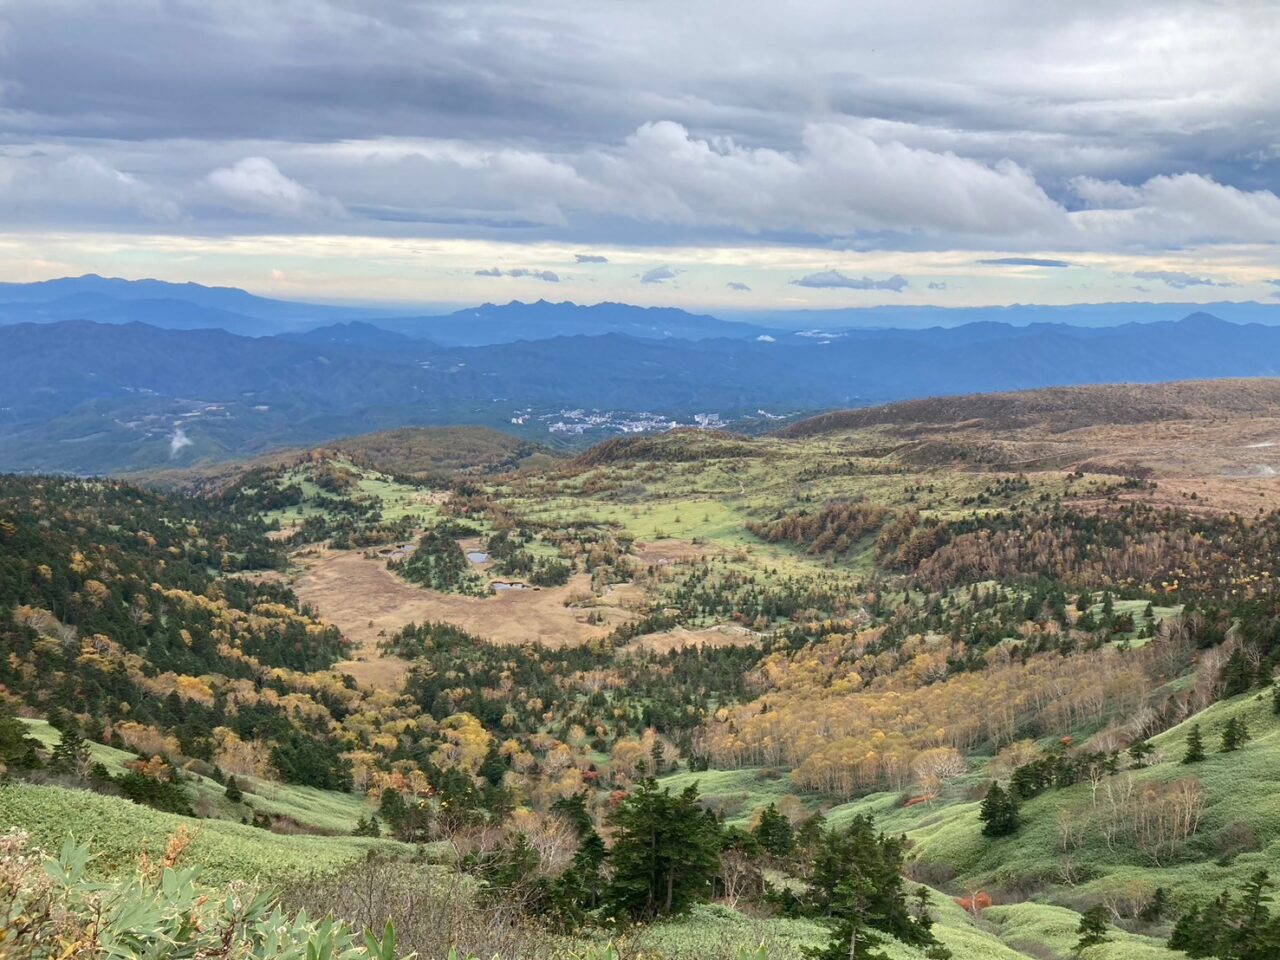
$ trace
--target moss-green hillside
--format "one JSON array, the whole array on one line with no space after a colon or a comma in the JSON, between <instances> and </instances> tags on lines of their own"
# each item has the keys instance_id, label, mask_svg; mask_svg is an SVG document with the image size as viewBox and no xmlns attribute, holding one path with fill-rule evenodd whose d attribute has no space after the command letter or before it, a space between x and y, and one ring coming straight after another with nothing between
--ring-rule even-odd
<instances>
[{"instance_id":1,"label":"moss-green hillside","mask_svg":"<svg viewBox=\"0 0 1280 960\"><path fill-rule=\"evenodd\" d=\"M335 871L377 849L409 855L412 849L390 840L302 835L280 835L242 824L218 820L199 820L158 812L122 799L78 790L16 782L0 783L0 822L27 831L38 845L56 851L68 837L89 846L94 854L93 869L99 876L110 877L136 863L141 852L156 861L164 856L168 838L185 829L191 838L184 862L199 865L203 881L213 884L255 879L271 886Z\"/></svg>"}]
</instances>

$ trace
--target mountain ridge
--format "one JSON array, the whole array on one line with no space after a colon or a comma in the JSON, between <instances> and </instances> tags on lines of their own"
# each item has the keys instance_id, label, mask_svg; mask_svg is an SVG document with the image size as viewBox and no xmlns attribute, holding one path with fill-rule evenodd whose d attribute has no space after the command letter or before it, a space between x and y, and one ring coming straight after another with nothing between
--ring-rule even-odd
<instances>
[{"instance_id":1,"label":"mountain ridge","mask_svg":"<svg viewBox=\"0 0 1280 960\"><path fill-rule=\"evenodd\" d=\"M754 417L757 429L771 418L918 398L1086 384L1280 376L1280 328L1194 316L1187 320L1080 334L1060 327L968 331L951 329L903 334L881 331L825 341L797 338L788 341L655 339L614 332L452 348L401 338L376 326L327 328L299 336L247 337L223 330L174 330L141 323L103 324L85 321L0 326L0 468L87 471L142 469L237 457L381 429L451 423L502 427L545 440L558 411L623 411L642 430L713 415L728 423ZM604 427L579 430L583 440L609 436Z\"/></svg>"}]
</instances>

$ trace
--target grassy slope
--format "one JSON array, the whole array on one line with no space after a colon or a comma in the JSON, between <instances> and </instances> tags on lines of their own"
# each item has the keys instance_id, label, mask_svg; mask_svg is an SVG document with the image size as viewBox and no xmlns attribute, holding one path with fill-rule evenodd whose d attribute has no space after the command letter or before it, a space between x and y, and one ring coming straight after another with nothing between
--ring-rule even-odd
<instances>
[{"instance_id":1,"label":"grassy slope","mask_svg":"<svg viewBox=\"0 0 1280 960\"><path fill-rule=\"evenodd\" d=\"M362 796L244 777L238 779L247 801L254 811L288 818L314 831L350 834L358 819L372 812ZM188 773L191 778L186 784L194 805L209 817L237 822L248 815L247 806L234 804L226 799L224 786L208 778ZM123 773L125 763L137 759L133 754L97 743L89 743L92 759L103 764L112 775ZM59 732L43 720L25 720L31 735L49 748L59 740Z\"/></svg>"},{"instance_id":2,"label":"grassy slope","mask_svg":"<svg viewBox=\"0 0 1280 960\"><path fill-rule=\"evenodd\" d=\"M800 960L803 949L821 946L829 937L827 929L815 920L756 919L722 906L706 905L695 909L689 917L646 928L635 937L634 946L641 951L681 960L733 960L741 949L751 950L763 944L770 960ZM954 960L1024 960L1025 955L1005 946L999 938L952 903L939 895L935 899L935 936L953 952ZM923 960L923 951L891 940L884 946L884 953L891 960Z\"/></svg>"},{"instance_id":3,"label":"grassy slope","mask_svg":"<svg viewBox=\"0 0 1280 960\"><path fill-rule=\"evenodd\" d=\"M967 787L984 776L980 768L956 783L934 804L903 808L896 792L882 792L829 809L828 821L836 827L860 813L873 814L882 830L906 834L913 845L910 857L923 863L944 865L955 872L952 890L1034 889L1035 901L994 907L982 914L980 927L1017 949L1039 944L1057 956L1067 956L1076 938L1078 912L1121 891L1147 898L1158 885L1164 887L1178 911L1238 885L1257 868L1280 872L1280 764L1280 719L1273 714L1270 697L1250 694L1217 704L1153 740L1165 760L1134 775L1139 784L1195 776L1208 792L1202 828L1178 856L1157 866L1138 850L1121 844L1109 851L1097 828L1089 827L1084 844L1064 855L1056 826L1059 811L1070 809L1086 815L1093 807L1088 785L1049 791L1023 805L1023 827L1015 837L994 840L982 837L977 802L964 799ZM746 826L755 810L792 792L811 804L816 803L770 771L746 770L670 775L661 782L675 790L697 781L701 793L735 825ZM1162 940L1114 931L1115 942L1085 955L1098 960L1151 960L1180 956L1164 948ZM1214 839L1230 824L1242 822L1254 827L1261 848L1222 862ZM1217 752L1223 726L1232 715L1246 721L1253 739L1237 753ZM1191 723L1200 723L1208 755L1203 764L1180 764ZM1064 882L1059 866L1069 856L1079 876L1073 885Z\"/></svg>"},{"instance_id":4,"label":"grassy slope","mask_svg":"<svg viewBox=\"0 0 1280 960\"><path fill-rule=\"evenodd\" d=\"M977 802L943 802L931 810L919 807L901 811L886 809L893 801L883 794L840 809L880 807L884 828L904 831L915 841L914 856L919 860L952 866L967 885L1007 886L1016 879L1040 879L1049 897L1070 903L1098 896L1122 884L1161 885L1179 903L1208 899L1225 887L1234 886L1259 867L1275 868L1280 862L1280 798L1273 786L1280 778L1280 724L1272 713L1269 698L1248 695L1210 707L1197 717L1154 739L1166 761L1134 774L1139 784L1150 781L1166 782L1189 776L1199 778L1209 796L1200 832L1172 862L1156 866L1139 851L1119 845L1111 852L1095 829L1088 832L1084 844L1070 854L1086 881L1064 888L1056 874L1062 855L1056 825L1059 811L1069 809L1085 813L1093 808L1088 785L1049 791L1023 805L1024 826L1015 837L994 841L981 837ZM1218 865L1213 839L1226 825L1243 821L1253 826L1264 849L1240 855L1229 865ZM1246 720L1255 739L1235 755L1216 753L1222 726L1232 714ZM1180 763L1191 722L1200 722L1209 754L1205 762L1191 767Z\"/></svg>"},{"instance_id":5,"label":"grassy slope","mask_svg":"<svg viewBox=\"0 0 1280 960\"><path fill-rule=\"evenodd\" d=\"M185 860L200 865L202 879L213 884L255 879L272 886L303 878L330 873L376 849L409 853L409 848L392 841L346 837L286 836L223 820L199 820L158 812L118 798L59 787L12 782L0 785L0 822L26 830L39 845L54 851L68 838L89 845L95 856L94 870L106 878L135 863L142 850L153 859L163 857L168 837L184 828L193 836Z\"/></svg>"},{"instance_id":6,"label":"grassy slope","mask_svg":"<svg viewBox=\"0 0 1280 960\"><path fill-rule=\"evenodd\" d=\"M713 770L672 774L659 779L660 784L674 793L682 791L691 785L697 784L700 797L719 814L723 815L728 825L746 828L751 824L756 812L788 795L799 795L786 773L762 768L747 768L735 770Z\"/></svg>"}]
</instances>

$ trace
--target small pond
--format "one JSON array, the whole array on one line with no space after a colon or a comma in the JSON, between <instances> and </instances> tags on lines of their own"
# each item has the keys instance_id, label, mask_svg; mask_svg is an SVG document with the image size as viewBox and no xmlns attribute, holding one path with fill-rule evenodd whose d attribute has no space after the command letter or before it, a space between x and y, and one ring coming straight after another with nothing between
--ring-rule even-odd
<instances>
[{"instance_id":1,"label":"small pond","mask_svg":"<svg viewBox=\"0 0 1280 960\"><path fill-rule=\"evenodd\" d=\"M488 562L489 556L486 552L478 551L469 551L466 555L468 560L472 563L478 565Z\"/></svg>"}]
</instances>

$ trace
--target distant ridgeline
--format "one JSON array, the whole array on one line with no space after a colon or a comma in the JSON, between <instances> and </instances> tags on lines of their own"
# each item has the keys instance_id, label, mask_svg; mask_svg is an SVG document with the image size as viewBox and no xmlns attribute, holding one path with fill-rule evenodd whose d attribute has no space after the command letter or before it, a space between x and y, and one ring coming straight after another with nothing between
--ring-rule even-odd
<instances>
[{"instance_id":1,"label":"distant ridgeline","mask_svg":"<svg viewBox=\"0 0 1280 960\"><path fill-rule=\"evenodd\" d=\"M1058 322L1019 326L987 319L959 326L918 329L823 328L819 330L726 321L670 309L544 303L487 305L443 317L407 317L393 312L270 301L238 291L148 282L136 284L93 277L0 288L0 469L89 473L182 467L412 425L488 425L538 441L585 444L625 430L711 423L757 433L804 412L920 397L1067 384L1277 375L1280 326L1226 322L1207 314L1097 327L1098 311L1087 311L1087 327ZM1233 311L1242 319L1276 315L1263 312ZM1114 320L1132 314L1124 305L1115 305ZM1169 317L1167 306L1142 318Z\"/></svg>"}]
</instances>

